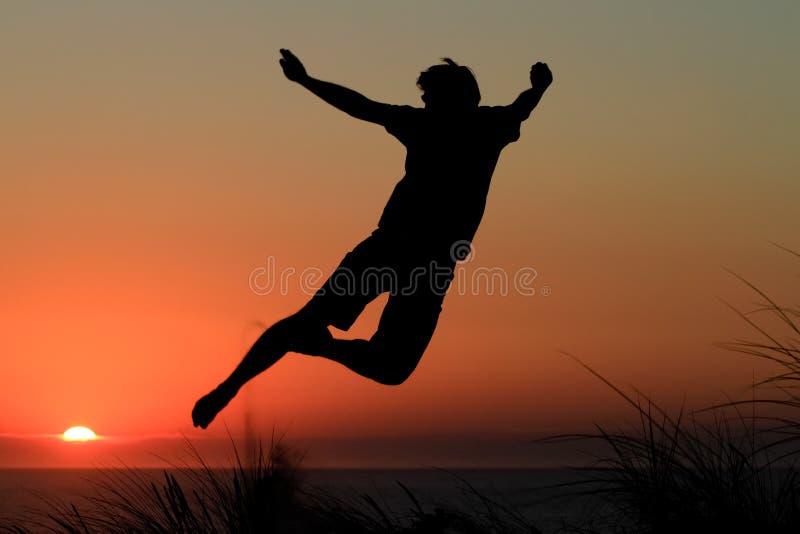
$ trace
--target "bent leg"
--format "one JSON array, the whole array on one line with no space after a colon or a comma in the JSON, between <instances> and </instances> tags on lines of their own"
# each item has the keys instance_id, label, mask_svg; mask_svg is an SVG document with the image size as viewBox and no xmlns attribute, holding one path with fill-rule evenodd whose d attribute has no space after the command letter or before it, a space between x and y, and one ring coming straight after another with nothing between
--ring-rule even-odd
<instances>
[{"instance_id":1,"label":"bent leg","mask_svg":"<svg viewBox=\"0 0 800 534\"><path fill-rule=\"evenodd\" d=\"M331 339L328 349L318 355L339 363L365 377L386 385L400 385L412 374L428 345L435 330L441 310L442 297L427 295L391 296L382 314L377 331L369 340L358 339L352 340Z\"/></svg>"},{"instance_id":2,"label":"bent leg","mask_svg":"<svg viewBox=\"0 0 800 534\"><path fill-rule=\"evenodd\" d=\"M276 323L265 331L253 345L229 377L216 388L196 402L192 415L194 425L205 429L216 416L234 397L244 384L276 363L289 351L307 350L314 352L318 351L317 347L327 344L331 338L327 325L312 315L304 308L298 312Z\"/></svg>"}]
</instances>

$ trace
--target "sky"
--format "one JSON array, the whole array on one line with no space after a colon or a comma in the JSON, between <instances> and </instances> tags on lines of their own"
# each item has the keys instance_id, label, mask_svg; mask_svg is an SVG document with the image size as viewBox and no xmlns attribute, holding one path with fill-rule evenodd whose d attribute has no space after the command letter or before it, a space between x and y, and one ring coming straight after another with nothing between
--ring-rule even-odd
<instances>
[{"instance_id":1,"label":"sky","mask_svg":"<svg viewBox=\"0 0 800 534\"><path fill-rule=\"evenodd\" d=\"M667 407L698 406L741 395L775 368L715 346L725 340L757 337L724 302L749 311L757 300L728 270L751 280L782 303L796 297L798 264L770 241L798 250L796 198L800 192L799 5L795 2L478 2L116 2L4 2L0 19L0 232L4 246L0 272L0 466L60 466L78 463L49 442L31 455L31 445L81 423L110 440L150 442L182 436L198 440L278 431L338 450L331 443L349 443L348 466L375 452L370 443L404 443L411 465L433 439L464 443L463 437L526 436L586 429L596 422L619 422L632 414L618 396L564 353L573 354L621 387L636 387ZM418 73L446 55L474 69L486 105L508 104L527 86L530 64L546 60L555 81L498 164L471 262L463 264L445 304L437 332L414 375L398 388L378 385L322 360L292 354L247 386L207 432L191 428L190 412L195 400L225 378L263 328L300 308L309 297L301 273L330 273L344 254L372 231L402 169L404 148L379 126L353 120L282 77L277 49L291 48L315 77L347 85L378 101L422 106L415 82ZM374 331L385 297L373 303L350 332L336 334L361 338ZM504 273L511 286L506 293L475 280L480 270ZM264 289L266 271L289 276L284 288ZM512 285L526 275L524 292Z\"/></svg>"}]
</instances>

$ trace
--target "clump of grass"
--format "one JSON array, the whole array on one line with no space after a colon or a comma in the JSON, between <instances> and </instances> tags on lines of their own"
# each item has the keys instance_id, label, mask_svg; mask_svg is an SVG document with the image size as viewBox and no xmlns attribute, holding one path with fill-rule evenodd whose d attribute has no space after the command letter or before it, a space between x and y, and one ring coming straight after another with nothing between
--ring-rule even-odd
<instances>
[{"instance_id":1,"label":"clump of grass","mask_svg":"<svg viewBox=\"0 0 800 534\"><path fill-rule=\"evenodd\" d=\"M234 463L231 469L211 468L190 441L185 442L195 467L174 465L172 470L163 471L161 480L155 479L146 472L129 467L99 471L94 493L84 497L85 505L43 499L43 507L25 514L14 525L0 526L0 532L19 534L42 532L77 534L102 533L116 534L145 533L183 534L226 533L306 533L349 534L397 533L534 534L539 532L521 514L482 493L467 481L454 475L461 487L465 502L460 507L444 506L432 507L401 482L397 482L409 499L410 507L405 510L394 510L378 497L366 494L350 498L306 484L301 475L300 458L274 438L269 448L264 449L259 441L253 452L251 461L244 462L233 439Z\"/></svg>"},{"instance_id":2,"label":"clump of grass","mask_svg":"<svg viewBox=\"0 0 800 534\"><path fill-rule=\"evenodd\" d=\"M710 414L680 412L673 417L640 392L635 399L601 377L635 410L638 421L628 427L612 429L598 426L594 434L559 436L553 440L593 440L601 443L606 452L599 454L589 468L584 470L579 493L590 494L602 500L591 532L782 532L800 528L800 473L792 458L776 452L769 430L755 427L752 420L740 414L730 415L719 407ZM710 416L708 421L700 415Z\"/></svg>"},{"instance_id":3,"label":"clump of grass","mask_svg":"<svg viewBox=\"0 0 800 534\"><path fill-rule=\"evenodd\" d=\"M734 401L693 412L683 410L671 415L641 392L629 395L575 357L578 362L612 389L629 404L635 414L635 423L625 428L596 427L596 431L588 434L555 436L544 441L591 440L601 443L606 452L597 455L577 487L568 491L594 495L602 500L591 527L572 530L583 532L670 533L675 532L800 532L800 470L798 466L800 431L800 398L796 389L800 382L800 352L797 339L800 313L797 308L781 306L754 285L738 277L762 298L763 302L754 313L737 312L763 338L759 342L739 341L722 345L727 348L769 360L781 366L781 371L757 385L777 385L777 396L754 396L750 400ZM777 318L785 333L769 330L752 315L766 313ZM778 407L782 415L755 415L757 406ZM739 411L746 405L750 406L751 416Z\"/></svg>"},{"instance_id":4,"label":"clump of grass","mask_svg":"<svg viewBox=\"0 0 800 534\"><path fill-rule=\"evenodd\" d=\"M199 467L175 466L172 472L165 470L161 481L154 479L145 472L132 468L99 470L94 493L85 497L86 505L82 508L75 504L44 500L42 509L31 511L17 525L6 529L12 532L42 531L72 533L121 533L144 532L162 533L287 532L286 528L296 522L299 508L300 479L297 462L279 441L273 441L266 451L259 442L252 454L252 461L245 463L232 439L235 461L232 469L222 470L211 468L188 439L186 445L191 457Z\"/></svg>"}]
</instances>

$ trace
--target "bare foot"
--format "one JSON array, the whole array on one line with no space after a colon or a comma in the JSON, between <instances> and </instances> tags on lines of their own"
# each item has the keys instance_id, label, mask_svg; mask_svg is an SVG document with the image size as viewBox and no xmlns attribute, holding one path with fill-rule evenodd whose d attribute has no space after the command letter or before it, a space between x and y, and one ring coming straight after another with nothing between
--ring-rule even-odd
<instances>
[{"instance_id":1,"label":"bare foot","mask_svg":"<svg viewBox=\"0 0 800 534\"><path fill-rule=\"evenodd\" d=\"M212 391L197 401L192 412L192 418L194 426L205 429L214 419L219 412L229 403L232 398L230 394L223 392L219 387Z\"/></svg>"}]
</instances>

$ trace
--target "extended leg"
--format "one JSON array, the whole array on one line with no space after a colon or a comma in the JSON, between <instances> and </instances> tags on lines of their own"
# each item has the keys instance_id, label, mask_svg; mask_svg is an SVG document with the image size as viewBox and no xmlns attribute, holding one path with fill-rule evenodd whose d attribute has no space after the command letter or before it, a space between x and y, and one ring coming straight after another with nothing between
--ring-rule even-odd
<instances>
[{"instance_id":1,"label":"extended leg","mask_svg":"<svg viewBox=\"0 0 800 534\"><path fill-rule=\"evenodd\" d=\"M317 346L327 343L331 338L326 325L302 309L301 311L276 323L265 331L254 344L230 376L212 391L197 401L192 413L193 425L206 428L215 417L233 398L244 384L273 365L289 351L305 351L318 352Z\"/></svg>"}]
</instances>

